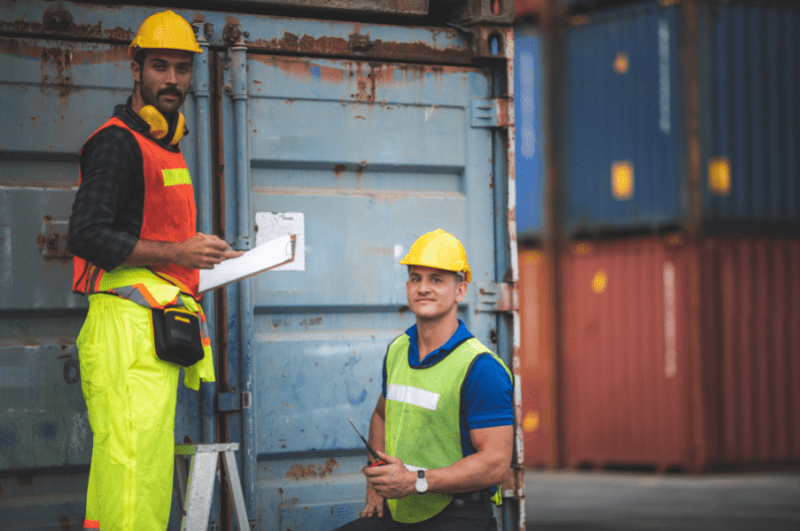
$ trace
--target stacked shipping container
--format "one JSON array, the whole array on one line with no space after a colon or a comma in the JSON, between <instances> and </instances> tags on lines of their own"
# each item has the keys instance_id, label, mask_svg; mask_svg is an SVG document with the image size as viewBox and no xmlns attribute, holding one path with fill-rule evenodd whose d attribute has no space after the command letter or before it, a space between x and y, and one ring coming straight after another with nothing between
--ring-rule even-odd
<instances>
[{"instance_id":1,"label":"stacked shipping container","mask_svg":"<svg viewBox=\"0 0 800 531\"><path fill-rule=\"evenodd\" d=\"M538 396L559 396L550 446L557 448L559 464L570 466L638 466L660 469L704 470L715 467L800 464L800 305L800 195L797 132L800 121L800 42L793 30L800 22L800 10L787 4L688 1L680 3L642 2L599 10L594 3L554 2L553 7L581 4L581 13L543 29L563 36L562 46L546 55L561 62L564 76L549 80L551 89L564 95L564 106L554 108L553 124L561 124L559 162L558 228L543 237L563 242L560 252L540 259L556 265L559 288L548 315L525 285L520 286L522 325L558 323L554 376L545 381L533 371L533 385L558 381L558 390L537 387ZM530 359L546 359L541 344L522 329L523 379ZM523 394L524 419L540 405ZM534 450L526 465L551 464ZM520 284L529 281L522 251ZM527 434L526 449L536 448L534 435ZM525 381L522 390L534 392Z\"/></svg>"}]
</instances>

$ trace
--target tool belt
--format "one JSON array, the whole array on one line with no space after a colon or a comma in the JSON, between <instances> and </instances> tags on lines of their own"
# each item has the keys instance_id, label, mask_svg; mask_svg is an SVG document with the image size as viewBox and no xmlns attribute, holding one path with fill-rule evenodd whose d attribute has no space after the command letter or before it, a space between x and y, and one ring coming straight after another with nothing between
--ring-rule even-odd
<instances>
[{"instance_id":1,"label":"tool belt","mask_svg":"<svg viewBox=\"0 0 800 531\"><path fill-rule=\"evenodd\" d=\"M189 367L204 358L204 352L200 330L200 320L198 315L182 307L169 307L162 309L151 309L155 350L157 357L163 361L175 364L184 367Z\"/></svg>"}]
</instances>

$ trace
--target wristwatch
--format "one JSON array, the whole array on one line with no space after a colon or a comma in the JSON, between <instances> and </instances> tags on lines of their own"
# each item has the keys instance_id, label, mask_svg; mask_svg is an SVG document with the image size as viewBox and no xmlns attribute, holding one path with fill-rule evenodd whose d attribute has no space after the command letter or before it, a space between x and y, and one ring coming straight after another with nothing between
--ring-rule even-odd
<instances>
[{"instance_id":1,"label":"wristwatch","mask_svg":"<svg viewBox=\"0 0 800 531\"><path fill-rule=\"evenodd\" d=\"M424 493L428 490L428 482L425 476L425 470L418 470L418 476L415 483L415 488L416 492L421 494Z\"/></svg>"}]
</instances>

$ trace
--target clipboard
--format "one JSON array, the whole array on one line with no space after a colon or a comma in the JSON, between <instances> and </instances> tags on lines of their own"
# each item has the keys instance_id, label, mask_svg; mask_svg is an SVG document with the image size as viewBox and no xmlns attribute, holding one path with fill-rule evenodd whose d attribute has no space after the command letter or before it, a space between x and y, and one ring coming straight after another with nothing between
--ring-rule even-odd
<instances>
[{"instance_id":1,"label":"clipboard","mask_svg":"<svg viewBox=\"0 0 800 531\"><path fill-rule=\"evenodd\" d=\"M271 240L246 252L242 256L226 260L209 270L203 269L199 271L199 282L198 293L203 293L249 277L294 260L295 253L296 235L292 234Z\"/></svg>"}]
</instances>

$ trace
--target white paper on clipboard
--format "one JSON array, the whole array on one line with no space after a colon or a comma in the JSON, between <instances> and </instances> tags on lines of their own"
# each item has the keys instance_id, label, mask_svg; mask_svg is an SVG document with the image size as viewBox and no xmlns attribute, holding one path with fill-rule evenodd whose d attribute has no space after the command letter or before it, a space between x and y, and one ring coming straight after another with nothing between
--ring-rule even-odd
<instances>
[{"instance_id":1,"label":"white paper on clipboard","mask_svg":"<svg viewBox=\"0 0 800 531\"><path fill-rule=\"evenodd\" d=\"M295 245L296 235L286 235L269 241L246 252L241 256L223 261L212 269L199 271L199 285L198 292L202 293L246 278L294 260Z\"/></svg>"}]
</instances>

